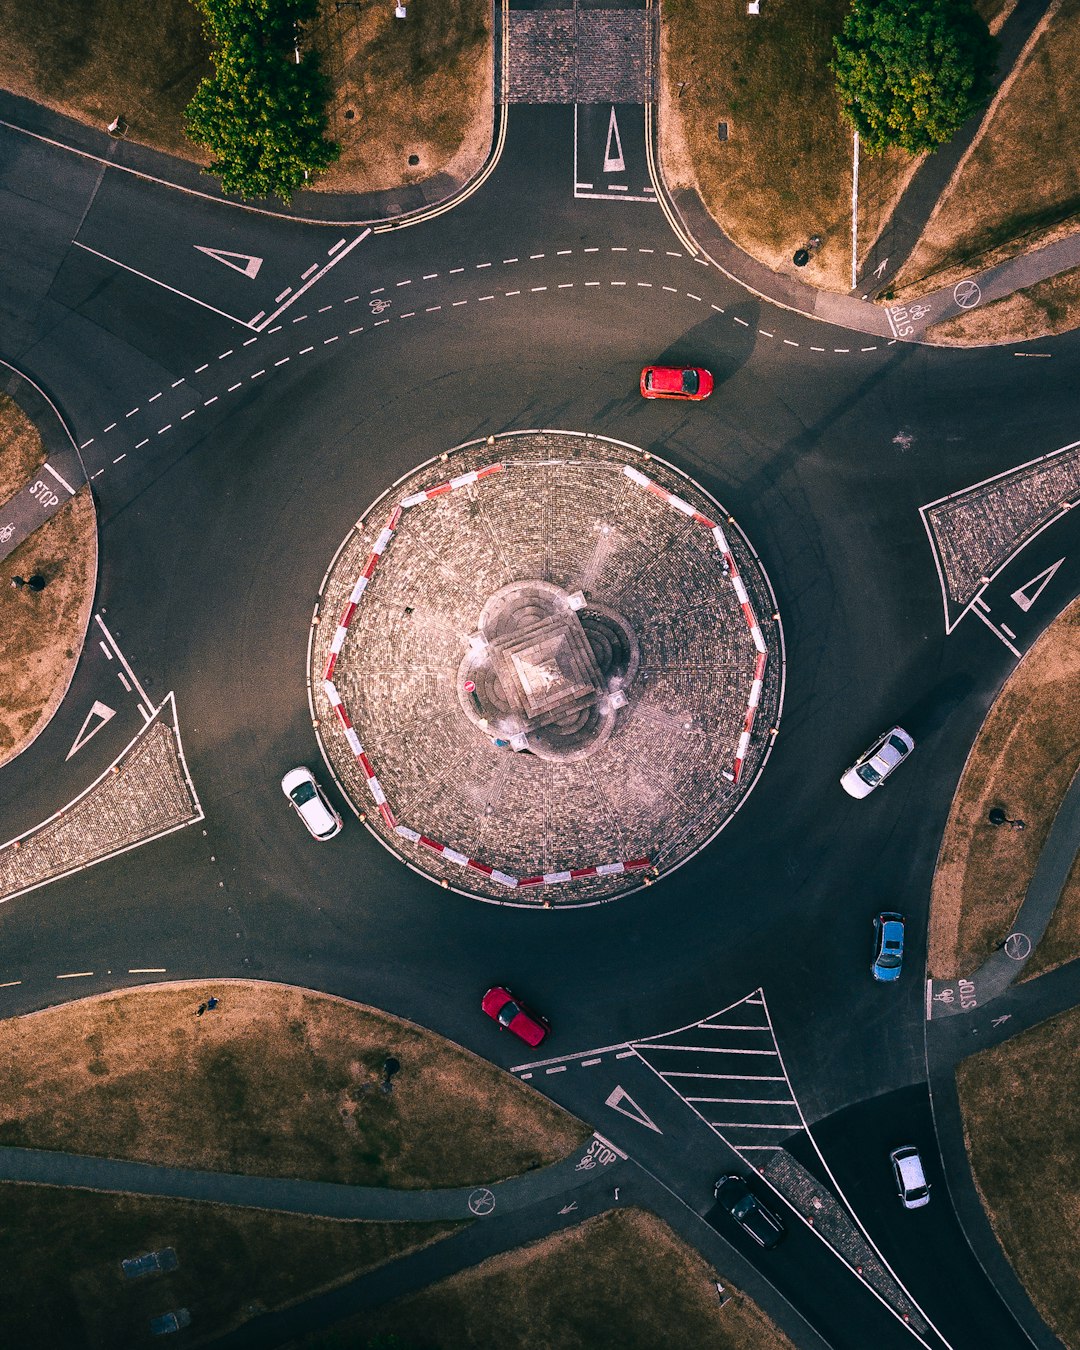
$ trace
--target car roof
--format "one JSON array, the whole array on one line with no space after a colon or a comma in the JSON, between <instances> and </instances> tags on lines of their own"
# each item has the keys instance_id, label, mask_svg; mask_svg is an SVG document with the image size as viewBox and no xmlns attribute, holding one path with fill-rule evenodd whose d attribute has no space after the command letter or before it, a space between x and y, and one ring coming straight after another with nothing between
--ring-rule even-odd
<instances>
[{"instance_id":1,"label":"car roof","mask_svg":"<svg viewBox=\"0 0 1080 1350\"><path fill-rule=\"evenodd\" d=\"M653 376L652 381L652 387L657 390L675 392L683 392L683 368L652 367Z\"/></svg>"}]
</instances>

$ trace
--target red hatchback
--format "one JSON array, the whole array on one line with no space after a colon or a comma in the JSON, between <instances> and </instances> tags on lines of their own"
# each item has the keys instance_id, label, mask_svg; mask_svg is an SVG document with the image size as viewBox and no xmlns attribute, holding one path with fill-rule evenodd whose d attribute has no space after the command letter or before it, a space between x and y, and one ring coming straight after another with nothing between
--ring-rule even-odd
<instances>
[{"instance_id":1,"label":"red hatchback","mask_svg":"<svg viewBox=\"0 0 1080 1350\"><path fill-rule=\"evenodd\" d=\"M508 1029L532 1047L538 1046L550 1032L551 1028L546 1020L517 1001L507 988L496 986L486 992L482 1000L482 1009L504 1029Z\"/></svg>"},{"instance_id":2,"label":"red hatchback","mask_svg":"<svg viewBox=\"0 0 1080 1350\"><path fill-rule=\"evenodd\" d=\"M713 392L714 382L710 372L702 368L685 368L647 367L642 370L640 384L641 394L645 399L672 398L699 401L705 399Z\"/></svg>"}]
</instances>

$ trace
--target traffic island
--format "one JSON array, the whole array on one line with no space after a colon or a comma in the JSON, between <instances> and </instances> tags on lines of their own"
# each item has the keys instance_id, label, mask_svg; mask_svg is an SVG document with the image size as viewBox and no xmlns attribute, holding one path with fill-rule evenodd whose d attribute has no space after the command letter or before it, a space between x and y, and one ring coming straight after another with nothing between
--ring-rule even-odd
<instances>
[{"instance_id":1,"label":"traffic island","mask_svg":"<svg viewBox=\"0 0 1080 1350\"><path fill-rule=\"evenodd\" d=\"M323 583L314 624L309 671L313 721L337 780L364 822L390 850L437 883L486 900L542 907L597 902L654 882L706 846L733 817L764 768L778 724L784 681L783 640L772 587L752 546L726 510L680 471L635 447L579 432L524 432L470 443L425 463L365 512L339 550Z\"/></svg>"}]
</instances>

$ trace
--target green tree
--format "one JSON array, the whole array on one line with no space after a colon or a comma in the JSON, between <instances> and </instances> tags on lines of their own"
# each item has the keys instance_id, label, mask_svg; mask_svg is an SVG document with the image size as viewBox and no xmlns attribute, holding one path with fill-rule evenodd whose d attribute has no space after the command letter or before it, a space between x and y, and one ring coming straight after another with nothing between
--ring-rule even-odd
<instances>
[{"instance_id":1,"label":"green tree","mask_svg":"<svg viewBox=\"0 0 1080 1350\"><path fill-rule=\"evenodd\" d=\"M327 85L316 52L306 52L297 65L293 46L298 24L315 14L318 0L195 0L203 15L205 32L213 45L214 76L201 82L185 114L189 138L211 150L213 158L209 171L220 176L223 189L243 197L276 195L287 202L309 174L324 171L338 156L340 147L325 138Z\"/></svg>"},{"instance_id":2,"label":"green tree","mask_svg":"<svg viewBox=\"0 0 1080 1350\"><path fill-rule=\"evenodd\" d=\"M966 119L990 98L998 44L968 0L854 0L839 35L834 40L835 55L831 65L843 114L859 133L861 144L871 153L895 146L914 153L933 149L950 139Z\"/></svg>"}]
</instances>

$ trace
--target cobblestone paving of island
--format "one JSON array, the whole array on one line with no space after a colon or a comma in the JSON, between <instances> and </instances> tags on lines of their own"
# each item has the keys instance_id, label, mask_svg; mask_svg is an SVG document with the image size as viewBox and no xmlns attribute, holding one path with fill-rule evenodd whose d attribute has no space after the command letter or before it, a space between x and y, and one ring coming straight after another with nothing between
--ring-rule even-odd
<instances>
[{"instance_id":1,"label":"cobblestone paving of island","mask_svg":"<svg viewBox=\"0 0 1080 1350\"><path fill-rule=\"evenodd\" d=\"M921 1336L930 1330L915 1304L901 1287L831 1190L823 1185L787 1152L780 1148L761 1172L791 1206L809 1222L832 1248Z\"/></svg>"},{"instance_id":2,"label":"cobblestone paving of island","mask_svg":"<svg viewBox=\"0 0 1080 1350\"><path fill-rule=\"evenodd\" d=\"M655 75L648 67L650 39L655 31L653 14L643 9L602 8L598 9L560 9L510 10L507 102L573 104L619 103L642 104L655 97Z\"/></svg>"},{"instance_id":3,"label":"cobblestone paving of island","mask_svg":"<svg viewBox=\"0 0 1080 1350\"><path fill-rule=\"evenodd\" d=\"M1038 529L1080 498L1080 446L1046 458L923 509L935 542L950 600L961 606L968 604L986 581Z\"/></svg>"},{"instance_id":4,"label":"cobblestone paving of island","mask_svg":"<svg viewBox=\"0 0 1080 1350\"><path fill-rule=\"evenodd\" d=\"M118 772L109 772L83 796L55 818L0 850L0 897L8 896L58 877L200 817L181 762L174 729L160 719L149 726L118 763Z\"/></svg>"},{"instance_id":5,"label":"cobblestone paving of island","mask_svg":"<svg viewBox=\"0 0 1080 1350\"><path fill-rule=\"evenodd\" d=\"M582 903L642 885L641 873L584 878L557 885L511 890L395 833L377 812L363 772L321 682L338 620L393 507L403 499L495 462L501 471L405 510L352 619L332 677L397 822L513 876L521 877L648 857L654 878L702 847L720 830L753 783L768 753L783 688L780 636L769 582L741 532L689 478L640 451L598 438L561 433L530 433L464 447L416 472L368 512L338 553L321 598L311 671L320 736L342 785L386 844L426 874L476 895L525 904ZM533 581L551 582L569 595L617 612L634 632L641 653L611 734L583 758L549 760L494 743L463 710L457 675L486 600L502 587ZM743 610L710 530L633 482L623 470L628 464L723 526L769 648L761 700L739 783L731 776L755 671L756 652Z\"/></svg>"}]
</instances>

